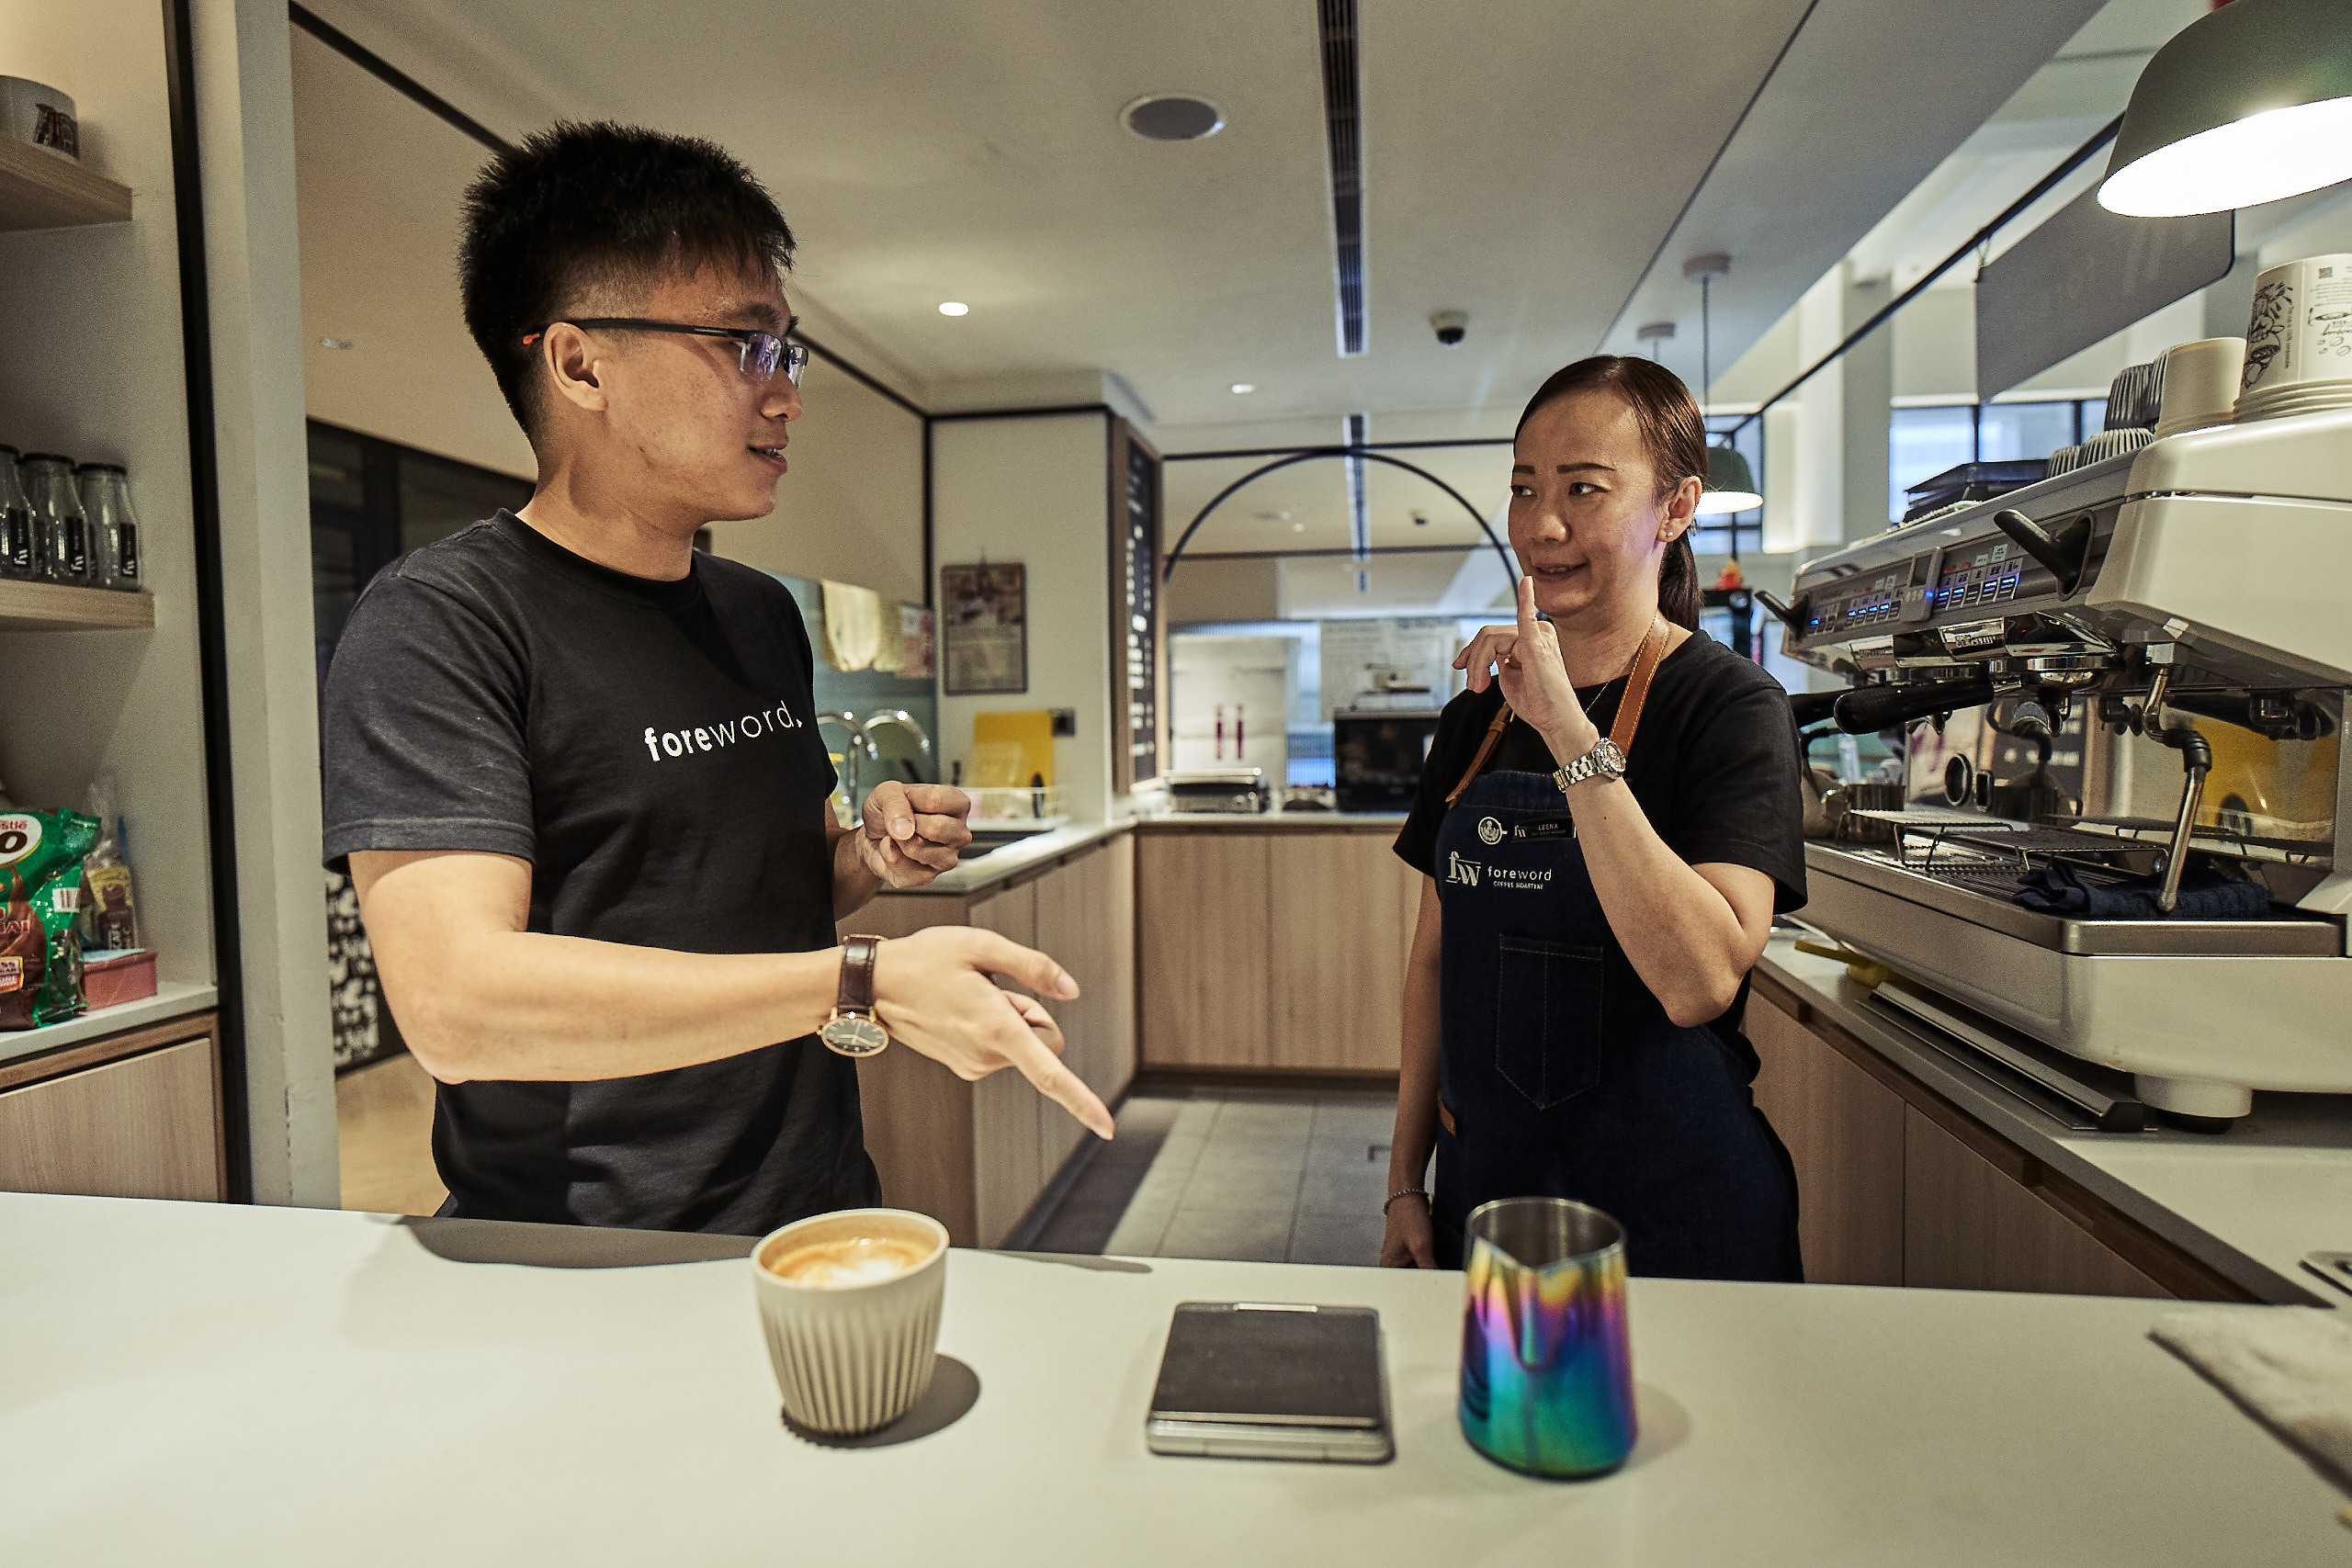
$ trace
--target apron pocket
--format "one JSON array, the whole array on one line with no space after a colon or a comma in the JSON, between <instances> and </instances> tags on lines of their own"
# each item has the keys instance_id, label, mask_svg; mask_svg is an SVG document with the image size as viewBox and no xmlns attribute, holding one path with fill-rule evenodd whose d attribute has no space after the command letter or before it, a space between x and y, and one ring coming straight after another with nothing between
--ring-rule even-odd
<instances>
[{"instance_id":1,"label":"apron pocket","mask_svg":"<svg viewBox=\"0 0 2352 1568\"><path fill-rule=\"evenodd\" d=\"M1503 935L1499 942L1495 1054L1497 1072L1536 1108L1546 1109L1593 1087L1600 1080L1604 964L1603 949Z\"/></svg>"}]
</instances>

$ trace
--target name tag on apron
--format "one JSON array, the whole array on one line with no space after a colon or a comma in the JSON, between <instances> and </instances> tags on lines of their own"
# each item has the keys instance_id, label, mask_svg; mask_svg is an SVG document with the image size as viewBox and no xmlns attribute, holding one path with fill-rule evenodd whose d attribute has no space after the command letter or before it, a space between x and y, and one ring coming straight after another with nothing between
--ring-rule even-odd
<instances>
[{"instance_id":1,"label":"name tag on apron","mask_svg":"<svg viewBox=\"0 0 2352 1568\"><path fill-rule=\"evenodd\" d=\"M1562 840L1572 840L1577 836L1573 816L1563 815L1557 817L1537 818L1518 823L1511 827L1508 835L1516 841Z\"/></svg>"}]
</instances>

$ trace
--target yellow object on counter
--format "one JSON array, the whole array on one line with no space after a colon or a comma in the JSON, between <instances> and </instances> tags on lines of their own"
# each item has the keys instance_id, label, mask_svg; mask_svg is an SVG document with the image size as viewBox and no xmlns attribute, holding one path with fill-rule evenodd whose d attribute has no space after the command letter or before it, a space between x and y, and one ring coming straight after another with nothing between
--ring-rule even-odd
<instances>
[{"instance_id":1,"label":"yellow object on counter","mask_svg":"<svg viewBox=\"0 0 2352 1568\"><path fill-rule=\"evenodd\" d=\"M989 711L975 714L971 783L977 787L1026 788L1036 779L1048 785L1055 783L1052 715L1045 710Z\"/></svg>"}]
</instances>

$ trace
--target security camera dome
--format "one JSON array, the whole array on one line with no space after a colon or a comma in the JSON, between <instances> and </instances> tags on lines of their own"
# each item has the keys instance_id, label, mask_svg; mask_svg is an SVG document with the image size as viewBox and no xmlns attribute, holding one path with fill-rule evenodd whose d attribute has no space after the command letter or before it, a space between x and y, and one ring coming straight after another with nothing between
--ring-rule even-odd
<instances>
[{"instance_id":1,"label":"security camera dome","mask_svg":"<svg viewBox=\"0 0 2352 1568\"><path fill-rule=\"evenodd\" d=\"M1458 345L1465 339L1468 318L1467 313L1458 310L1442 310L1431 314L1430 323L1439 343L1447 347Z\"/></svg>"}]
</instances>

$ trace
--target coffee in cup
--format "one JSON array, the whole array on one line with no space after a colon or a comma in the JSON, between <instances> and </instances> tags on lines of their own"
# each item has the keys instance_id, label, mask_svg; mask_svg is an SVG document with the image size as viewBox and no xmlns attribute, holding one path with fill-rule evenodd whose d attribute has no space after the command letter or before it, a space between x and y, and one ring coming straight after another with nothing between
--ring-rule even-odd
<instances>
[{"instance_id":1,"label":"coffee in cup","mask_svg":"<svg viewBox=\"0 0 2352 1568\"><path fill-rule=\"evenodd\" d=\"M948 1236L937 1220L904 1210L865 1209L819 1215L781 1228L762 1240L752 1252L755 1294L786 1415L801 1427L837 1437L870 1432L895 1421L921 1399L932 1380L944 1294Z\"/></svg>"},{"instance_id":2,"label":"coffee in cup","mask_svg":"<svg viewBox=\"0 0 2352 1568\"><path fill-rule=\"evenodd\" d=\"M809 1242L767 1258L765 1268L787 1282L819 1290L846 1289L883 1282L904 1273L920 1264L929 1252L894 1236L854 1235L837 1240Z\"/></svg>"}]
</instances>

